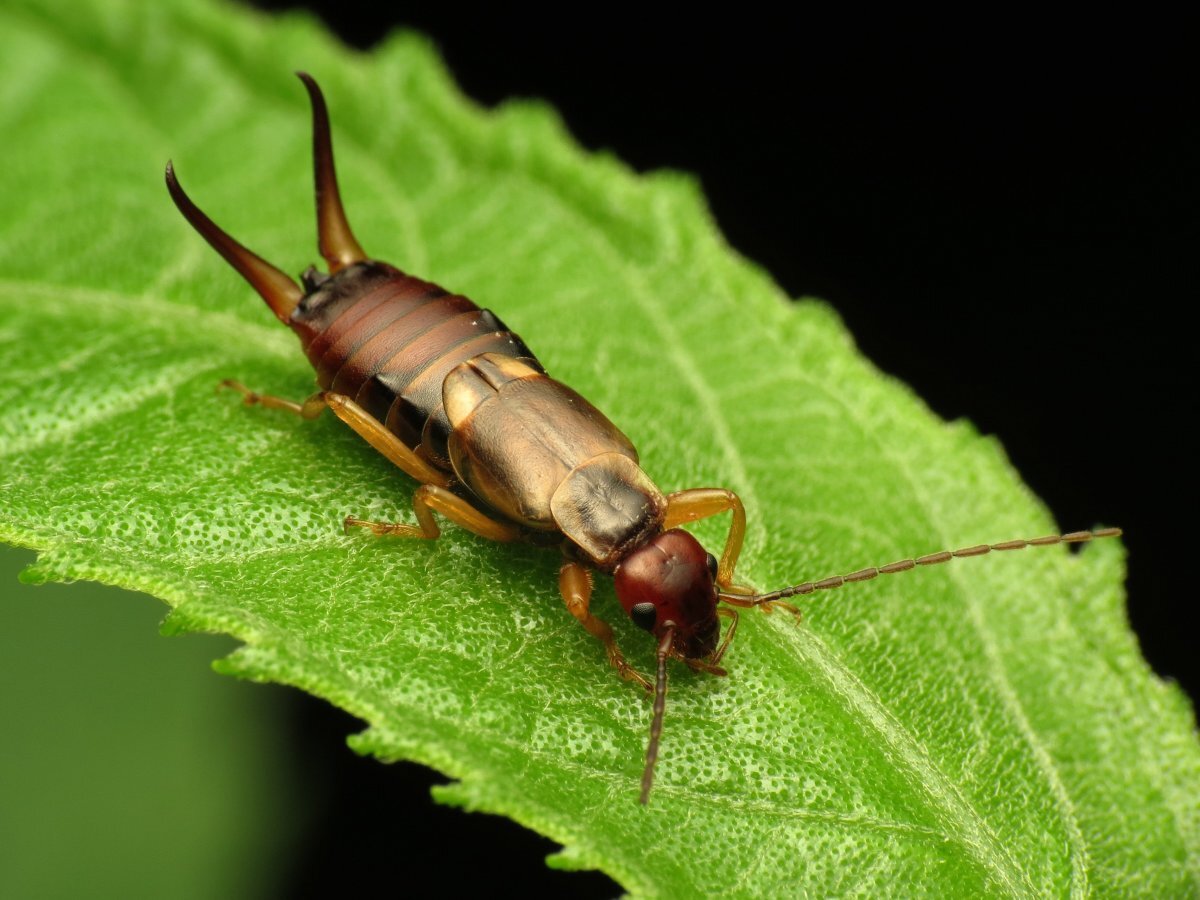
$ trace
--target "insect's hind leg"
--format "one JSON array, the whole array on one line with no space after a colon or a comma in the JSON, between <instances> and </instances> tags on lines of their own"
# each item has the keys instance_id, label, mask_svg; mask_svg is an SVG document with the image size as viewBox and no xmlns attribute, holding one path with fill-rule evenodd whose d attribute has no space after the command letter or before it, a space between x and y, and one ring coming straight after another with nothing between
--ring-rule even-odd
<instances>
[{"instance_id":1,"label":"insect's hind leg","mask_svg":"<svg viewBox=\"0 0 1200 900\"><path fill-rule=\"evenodd\" d=\"M516 541L521 535L519 529L494 520L485 515L464 499L444 488L430 484L424 484L414 493L413 506L419 525L367 521L349 515L344 522L344 528L361 527L371 530L376 536L389 536L434 539L440 536L440 530L432 514L435 510L459 526L487 539L499 542Z\"/></svg>"},{"instance_id":2,"label":"insect's hind leg","mask_svg":"<svg viewBox=\"0 0 1200 900\"><path fill-rule=\"evenodd\" d=\"M327 406L324 391L314 394L301 403L298 403L274 396L261 394L250 389L234 379L225 379L218 385L218 389L225 388L234 390L241 394L245 405L260 405L266 408L283 410L300 416L305 419L315 419Z\"/></svg>"},{"instance_id":3,"label":"insect's hind leg","mask_svg":"<svg viewBox=\"0 0 1200 900\"><path fill-rule=\"evenodd\" d=\"M315 419L325 407L329 407L333 413L386 458L416 480L426 485L446 487L451 483L449 477L419 456L380 422L348 396L326 391L316 393L302 403L297 403L269 395L262 395L247 388L239 382L230 379L222 382L219 387L228 387L242 394L244 403L287 411L307 419Z\"/></svg>"}]
</instances>

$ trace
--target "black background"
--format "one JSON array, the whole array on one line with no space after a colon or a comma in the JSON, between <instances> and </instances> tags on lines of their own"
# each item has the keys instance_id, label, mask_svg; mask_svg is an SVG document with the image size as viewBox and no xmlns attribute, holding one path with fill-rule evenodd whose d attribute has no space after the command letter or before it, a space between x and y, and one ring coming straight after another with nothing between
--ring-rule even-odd
<instances>
[{"instance_id":1,"label":"black background","mask_svg":"<svg viewBox=\"0 0 1200 900\"><path fill-rule=\"evenodd\" d=\"M1197 696L1190 541L1182 526L1192 509L1194 441L1183 432L1194 411L1190 312L1196 293L1198 127L1182 26L1167 21L855 19L849 13L738 20L590 11L570 20L520 12L469 14L461 10L380 12L337 3L321 15L347 43L367 49L392 27L413 27L434 38L464 92L487 106L515 96L549 100L586 148L608 149L639 170L669 167L698 174L722 232L736 249L765 267L791 296L818 295L833 304L870 360L908 383L944 418L966 417L1002 441L1014 464L1065 530L1115 523L1127 529L1131 619L1150 663ZM437 874L445 891L490 889L614 896L618 888L602 876L550 873L539 860L554 845L502 820L432 807L426 787L440 779L413 765L384 767L346 752L343 739L358 723L323 704L297 695L297 751L303 753L320 813L292 872L281 873L282 891L293 896L383 884L412 886L416 871ZM697 865L703 865L703 835L697 835Z\"/></svg>"}]
</instances>

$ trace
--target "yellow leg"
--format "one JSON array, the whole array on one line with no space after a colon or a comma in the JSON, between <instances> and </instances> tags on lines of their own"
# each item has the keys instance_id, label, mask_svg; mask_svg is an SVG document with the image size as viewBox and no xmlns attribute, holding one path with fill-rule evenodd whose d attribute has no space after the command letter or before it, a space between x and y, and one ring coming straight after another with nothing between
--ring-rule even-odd
<instances>
[{"instance_id":1,"label":"yellow leg","mask_svg":"<svg viewBox=\"0 0 1200 900\"><path fill-rule=\"evenodd\" d=\"M324 402L332 411L375 449L421 484L448 487L451 482L450 476L430 464L419 456L381 423L350 398L340 394L324 392Z\"/></svg>"},{"instance_id":2,"label":"yellow leg","mask_svg":"<svg viewBox=\"0 0 1200 900\"><path fill-rule=\"evenodd\" d=\"M494 541L505 542L519 539L521 532L516 527L495 521L478 510L466 500L446 489L435 485L425 484L418 488L414 495L413 506L419 525L367 521L351 516L346 517L343 527L366 527L378 536L390 536L435 539L440 536L440 530L431 513L435 510L457 525L480 536Z\"/></svg>"},{"instance_id":3,"label":"yellow leg","mask_svg":"<svg viewBox=\"0 0 1200 900\"><path fill-rule=\"evenodd\" d=\"M327 406L375 449L417 481L426 484L448 487L451 480L447 474L437 469L420 457L369 413L347 396L328 392L318 392L300 404L270 395L263 395L249 389L236 380L227 379L218 386L239 391L245 404L287 411L307 419L314 419Z\"/></svg>"},{"instance_id":4,"label":"yellow leg","mask_svg":"<svg viewBox=\"0 0 1200 900\"><path fill-rule=\"evenodd\" d=\"M792 604L778 600L768 600L736 597L729 594L721 594L721 601L742 608L759 608L765 613L770 613L777 609L782 609L792 614L799 620L802 616L801 611Z\"/></svg>"},{"instance_id":5,"label":"yellow leg","mask_svg":"<svg viewBox=\"0 0 1200 900\"><path fill-rule=\"evenodd\" d=\"M617 645L611 628L608 624L591 614L589 608L592 585L589 571L577 562L566 562L560 570L559 579L560 591L568 609L587 631L604 644L610 664L626 679L636 682L649 692L654 692L652 683L628 664Z\"/></svg>"},{"instance_id":6,"label":"yellow leg","mask_svg":"<svg viewBox=\"0 0 1200 900\"><path fill-rule=\"evenodd\" d=\"M727 511L732 511L731 526L718 567L717 583L725 592L752 594L753 590L733 583L734 571L742 548L746 527L746 518L743 505L735 492L723 489L701 488L680 491L667 495L668 506L663 528L668 529Z\"/></svg>"},{"instance_id":7,"label":"yellow leg","mask_svg":"<svg viewBox=\"0 0 1200 900\"><path fill-rule=\"evenodd\" d=\"M229 388L242 394L244 405L260 405L266 408L283 410L300 416L305 419L315 419L326 407L325 396L321 391L311 396L302 403L298 403L270 395L263 395L249 389L236 380L226 379L220 383L219 388Z\"/></svg>"}]
</instances>

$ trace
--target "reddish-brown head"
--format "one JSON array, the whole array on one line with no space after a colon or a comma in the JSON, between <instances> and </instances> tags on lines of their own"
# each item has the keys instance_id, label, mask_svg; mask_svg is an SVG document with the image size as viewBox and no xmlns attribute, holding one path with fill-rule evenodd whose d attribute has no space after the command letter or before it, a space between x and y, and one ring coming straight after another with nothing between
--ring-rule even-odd
<instances>
[{"instance_id":1,"label":"reddish-brown head","mask_svg":"<svg viewBox=\"0 0 1200 900\"><path fill-rule=\"evenodd\" d=\"M718 562L687 531L672 529L655 536L627 556L614 571L614 583L618 599L635 624L662 639L667 622L675 622L674 649L688 659L702 659L711 656L717 647L720 632L717 613L717 589L714 582Z\"/></svg>"},{"instance_id":2,"label":"reddish-brown head","mask_svg":"<svg viewBox=\"0 0 1200 900\"><path fill-rule=\"evenodd\" d=\"M688 532L672 529L654 536L625 557L613 572L615 588L619 601L636 625L656 635L658 642L654 711L639 802L646 805L650 793L664 716L667 682L666 662L669 655L680 655L689 660L708 660L717 650L720 633L717 611L718 592L715 585L718 563Z\"/></svg>"}]
</instances>

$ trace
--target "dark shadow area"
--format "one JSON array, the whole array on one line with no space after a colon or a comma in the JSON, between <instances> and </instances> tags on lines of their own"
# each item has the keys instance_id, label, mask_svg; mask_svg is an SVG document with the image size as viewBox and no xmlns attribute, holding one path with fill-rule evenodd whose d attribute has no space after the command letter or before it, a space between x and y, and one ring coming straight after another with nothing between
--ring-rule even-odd
<instances>
[{"instance_id":1,"label":"dark shadow area","mask_svg":"<svg viewBox=\"0 0 1200 900\"><path fill-rule=\"evenodd\" d=\"M291 870L280 873L279 897L312 898L379 894L396 897L502 895L613 898L623 893L611 879L597 872L565 872L546 868L543 859L561 848L554 842L499 816L464 813L459 809L432 803L430 788L449 781L434 771L412 763L382 764L372 757L359 757L346 747L346 736L362 730L362 724L351 715L299 691L293 692L295 751L302 768L298 782L311 788L312 819L317 824L297 843Z\"/></svg>"}]
</instances>

